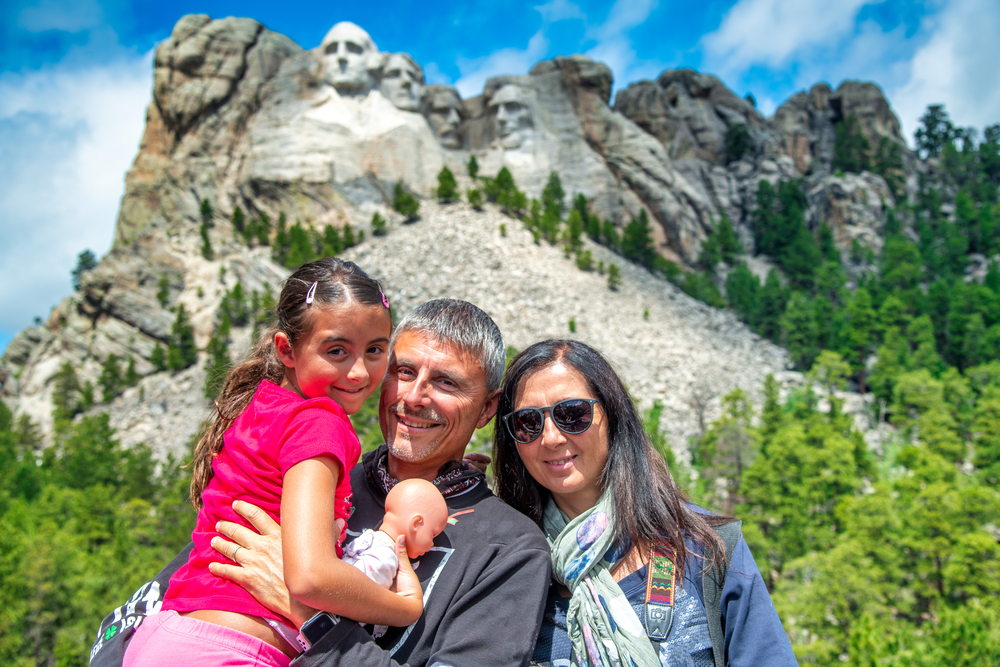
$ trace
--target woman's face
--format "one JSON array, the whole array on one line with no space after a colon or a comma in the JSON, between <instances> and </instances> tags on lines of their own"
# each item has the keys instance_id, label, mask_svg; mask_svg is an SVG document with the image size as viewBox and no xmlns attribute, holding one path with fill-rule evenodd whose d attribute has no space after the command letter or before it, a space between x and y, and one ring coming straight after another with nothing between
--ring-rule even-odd
<instances>
[{"instance_id":1,"label":"woman's face","mask_svg":"<svg viewBox=\"0 0 1000 667\"><path fill-rule=\"evenodd\" d=\"M589 428L582 433L574 435L564 433L553 423L550 413L546 412L542 434L532 442L526 444L516 443L518 451L529 474L541 485L550 491L558 507L572 519L595 505L602 494L599 481L608 458L607 420L601 404L595 404L593 420ZM583 376L571 366L559 362L534 373L523 380L515 401L514 409L548 407L570 398L595 398Z\"/></svg>"}]
</instances>

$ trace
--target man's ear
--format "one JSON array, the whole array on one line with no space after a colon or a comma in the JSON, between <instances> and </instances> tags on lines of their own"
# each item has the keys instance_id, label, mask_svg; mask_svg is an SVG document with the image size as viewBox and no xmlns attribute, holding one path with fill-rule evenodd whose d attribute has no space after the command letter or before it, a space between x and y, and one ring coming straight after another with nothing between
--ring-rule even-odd
<instances>
[{"instance_id":1,"label":"man's ear","mask_svg":"<svg viewBox=\"0 0 1000 667\"><path fill-rule=\"evenodd\" d=\"M278 358L286 368L295 368L294 350L288 339L287 335L283 332L278 331L274 336L274 344Z\"/></svg>"},{"instance_id":2,"label":"man's ear","mask_svg":"<svg viewBox=\"0 0 1000 667\"><path fill-rule=\"evenodd\" d=\"M478 421L476 427L478 429L484 428L496 414L498 406L498 401L501 389L497 389L489 395L484 405Z\"/></svg>"}]
</instances>

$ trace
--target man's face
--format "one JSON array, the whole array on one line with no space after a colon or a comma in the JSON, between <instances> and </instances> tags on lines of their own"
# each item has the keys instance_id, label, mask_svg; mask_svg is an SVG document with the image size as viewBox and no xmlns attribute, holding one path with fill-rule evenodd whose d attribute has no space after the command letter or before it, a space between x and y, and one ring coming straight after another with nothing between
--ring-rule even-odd
<instances>
[{"instance_id":1,"label":"man's face","mask_svg":"<svg viewBox=\"0 0 1000 667\"><path fill-rule=\"evenodd\" d=\"M405 463L408 471L418 471L417 475L431 480L443 464L462 457L465 449L475 430L486 425L496 412L497 393L487 394L485 373L478 360L449 344L412 330L400 335L391 351L388 370L382 385L379 409L380 425L390 452L390 473L395 459Z\"/></svg>"},{"instance_id":2,"label":"man's face","mask_svg":"<svg viewBox=\"0 0 1000 667\"><path fill-rule=\"evenodd\" d=\"M461 138L459 132L461 117L459 110L461 103L457 96L448 94L439 93L434 96L427 114L428 121L439 141L443 146L454 149L461 148Z\"/></svg>"},{"instance_id":3,"label":"man's face","mask_svg":"<svg viewBox=\"0 0 1000 667\"><path fill-rule=\"evenodd\" d=\"M397 107L405 110L414 111L419 108L420 100L423 90L422 74L404 57L394 54L388 58L384 70L381 87L381 92Z\"/></svg>"},{"instance_id":4,"label":"man's face","mask_svg":"<svg viewBox=\"0 0 1000 667\"><path fill-rule=\"evenodd\" d=\"M353 24L343 22L334 26L324 39L323 46L325 79L342 93L365 92L371 85L371 77L368 71L368 63L373 47L367 33Z\"/></svg>"}]
</instances>

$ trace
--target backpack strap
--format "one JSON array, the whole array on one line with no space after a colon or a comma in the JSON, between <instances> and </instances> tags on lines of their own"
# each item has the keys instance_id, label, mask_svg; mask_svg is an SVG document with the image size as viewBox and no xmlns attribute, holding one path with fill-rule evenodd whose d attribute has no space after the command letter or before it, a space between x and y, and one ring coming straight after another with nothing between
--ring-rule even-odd
<instances>
[{"instance_id":1,"label":"backpack strap","mask_svg":"<svg viewBox=\"0 0 1000 667\"><path fill-rule=\"evenodd\" d=\"M720 609L721 595L734 550L741 536L742 521L736 520L728 523L711 527L717 536L724 542L726 550L725 558L720 567L711 567L704 572L702 578L704 603L716 667L726 667L724 636Z\"/></svg>"}]
</instances>

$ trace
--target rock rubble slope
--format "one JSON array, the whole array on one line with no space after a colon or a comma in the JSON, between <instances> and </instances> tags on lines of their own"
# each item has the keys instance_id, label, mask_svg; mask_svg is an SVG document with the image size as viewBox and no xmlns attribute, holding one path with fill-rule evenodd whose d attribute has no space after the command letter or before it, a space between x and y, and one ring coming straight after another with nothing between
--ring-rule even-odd
<instances>
[{"instance_id":1,"label":"rock rubble slope","mask_svg":"<svg viewBox=\"0 0 1000 667\"><path fill-rule=\"evenodd\" d=\"M787 360L783 350L753 334L730 313L714 309L687 296L672 284L628 262L600 246L586 242L596 262L620 265L624 284L616 291L609 290L606 275L582 271L556 246L534 244L532 234L519 222L490 209L479 213L461 204L442 205L425 203L421 222L394 228L386 238L357 247L345 254L387 285L394 306L404 313L429 298L450 297L468 300L484 308L498 324L507 343L520 350L543 338L574 338L592 345L610 358L643 408L661 400L665 407L661 424L678 450L684 449L688 438L699 433L699 418L714 419L722 396L738 386L756 396L767 374L784 372ZM576 333L570 333L569 320L575 321ZM500 234L500 224L506 225L506 237Z\"/></svg>"}]
</instances>

